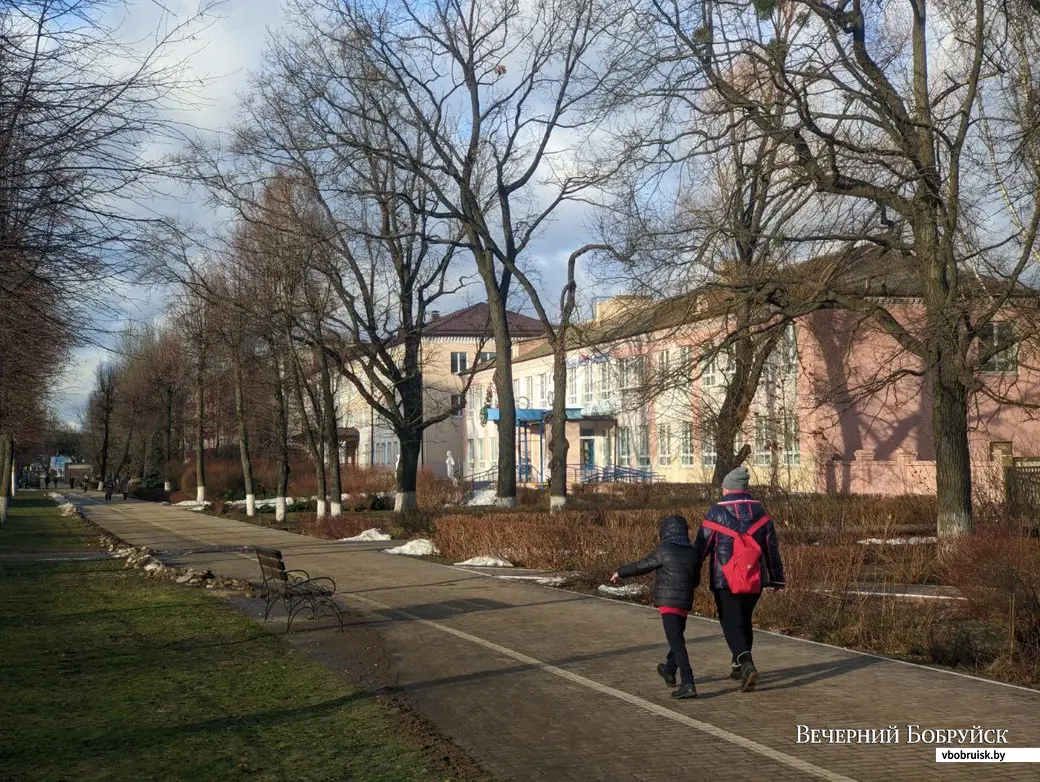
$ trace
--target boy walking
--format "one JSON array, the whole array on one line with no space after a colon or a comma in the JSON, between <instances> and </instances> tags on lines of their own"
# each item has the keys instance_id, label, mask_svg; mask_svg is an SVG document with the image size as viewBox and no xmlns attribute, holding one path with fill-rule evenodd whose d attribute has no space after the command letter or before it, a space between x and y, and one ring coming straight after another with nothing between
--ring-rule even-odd
<instances>
[{"instance_id":1,"label":"boy walking","mask_svg":"<svg viewBox=\"0 0 1040 782\"><path fill-rule=\"evenodd\" d=\"M670 515L661 520L659 530L660 543L655 550L638 562L621 565L611 577L611 582L656 571L654 602L659 609L669 649L666 662L657 666L657 672L671 688L675 688L677 670L682 682L671 694L674 699L696 698L695 684L684 638L688 614L692 609L694 588L696 584L694 550L688 535L688 525L684 516Z\"/></svg>"},{"instance_id":2,"label":"boy walking","mask_svg":"<svg viewBox=\"0 0 1040 782\"><path fill-rule=\"evenodd\" d=\"M732 655L730 677L741 681L741 691L753 691L759 675L751 656L753 641L752 617L763 588L784 589L785 581L775 527L760 501L752 497L748 490L749 476L747 468L738 467L727 474L722 483L723 499L710 508L693 544L696 575L695 582L699 584L700 571L705 558L709 560L709 584L714 597L723 633Z\"/></svg>"}]
</instances>

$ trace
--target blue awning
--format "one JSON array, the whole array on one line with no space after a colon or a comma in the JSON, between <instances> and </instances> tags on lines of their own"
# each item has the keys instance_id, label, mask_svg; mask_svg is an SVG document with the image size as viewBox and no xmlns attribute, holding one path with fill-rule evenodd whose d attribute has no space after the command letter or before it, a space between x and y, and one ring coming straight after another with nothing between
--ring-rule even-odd
<instances>
[{"instance_id":1,"label":"blue awning","mask_svg":"<svg viewBox=\"0 0 1040 782\"><path fill-rule=\"evenodd\" d=\"M547 419L551 414L551 410L546 409L520 408L515 411L517 422L538 422ZM568 420L580 420L582 417L582 408L566 408L566 416ZM500 412L499 408L488 408L487 413L487 419L490 421L496 421L500 420Z\"/></svg>"}]
</instances>

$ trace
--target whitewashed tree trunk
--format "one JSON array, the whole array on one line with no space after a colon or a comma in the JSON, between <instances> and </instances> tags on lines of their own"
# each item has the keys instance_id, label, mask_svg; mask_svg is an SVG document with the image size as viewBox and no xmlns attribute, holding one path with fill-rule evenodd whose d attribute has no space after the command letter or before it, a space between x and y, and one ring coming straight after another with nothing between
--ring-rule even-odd
<instances>
[{"instance_id":1,"label":"whitewashed tree trunk","mask_svg":"<svg viewBox=\"0 0 1040 782\"><path fill-rule=\"evenodd\" d=\"M398 491L395 495L395 512L400 512L404 510L413 509L417 507L417 496L415 491Z\"/></svg>"},{"instance_id":2,"label":"whitewashed tree trunk","mask_svg":"<svg viewBox=\"0 0 1040 782\"><path fill-rule=\"evenodd\" d=\"M331 500L330 505L330 516L338 516L342 514L342 505L341 501L337 500Z\"/></svg>"},{"instance_id":3,"label":"whitewashed tree trunk","mask_svg":"<svg viewBox=\"0 0 1040 782\"><path fill-rule=\"evenodd\" d=\"M276 521L281 522L285 520L286 514L286 499L283 495L276 498L276 513L275 515Z\"/></svg>"},{"instance_id":4,"label":"whitewashed tree trunk","mask_svg":"<svg viewBox=\"0 0 1040 782\"><path fill-rule=\"evenodd\" d=\"M246 509L247 517L253 517L255 514L255 495L251 493L246 495Z\"/></svg>"},{"instance_id":5,"label":"whitewashed tree trunk","mask_svg":"<svg viewBox=\"0 0 1040 782\"><path fill-rule=\"evenodd\" d=\"M205 502L206 490L204 485L198 485L196 495L196 502L201 504L201 503Z\"/></svg>"},{"instance_id":6,"label":"whitewashed tree trunk","mask_svg":"<svg viewBox=\"0 0 1040 782\"><path fill-rule=\"evenodd\" d=\"M316 515L318 518L322 518L326 516L326 501L323 499L318 499L316 505Z\"/></svg>"},{"instance_id":7,"label":"whitewashed tree trunk","mask_svg":"<svg viewBox=\"0 0 1040 782\"><path fill-rule=\"evenodd\" d=\"M164 491L168 492L172 491L172 482L168 480L164 482Z\"/></svg>"}]
</instances>

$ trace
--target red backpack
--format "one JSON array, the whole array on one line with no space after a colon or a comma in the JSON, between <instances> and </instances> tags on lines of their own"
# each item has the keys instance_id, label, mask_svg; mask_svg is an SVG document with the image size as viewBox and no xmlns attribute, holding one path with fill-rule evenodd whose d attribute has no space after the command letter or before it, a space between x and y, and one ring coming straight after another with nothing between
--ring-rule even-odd
<instances>
[{"instance_id":1,"label":"red backpack","mask_svg":"<svg viewBox=\"0 0 1040 782\"><path fill-rule=\"evenodd\" d=\"M771 521L767 515L752 525L743 533L713 522L705 520L702 525L711 530L728 536L733 539L733 551L729 561L720 567L731 592L735 594L756 594L762 592L761 573L761 565L762 549L752 535Z\"/></svg>"}]
</instances>

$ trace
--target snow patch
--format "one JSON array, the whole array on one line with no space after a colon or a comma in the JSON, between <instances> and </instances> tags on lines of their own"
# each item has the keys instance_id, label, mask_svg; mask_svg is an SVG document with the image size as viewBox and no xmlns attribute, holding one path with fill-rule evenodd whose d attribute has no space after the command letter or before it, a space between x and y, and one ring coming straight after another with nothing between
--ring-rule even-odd
<instances>
[{"instance_id":1,"label":"snow patch","mask_svg":"<svg viewBox=\"0 0 1040 782\"><path fill-rule=\"evenodd\" d=\"M605 585L601 585L597 588L599 593L605 595L619 597L633 597L644 594L647 590L647 586L640 584L630 584L621 586Z\"/></svg>"},{"instance_id":2,"label":"snow patch","mask_svg":"<svg viewBox=\"0 0 1040 782\"><path fill-rule=\"evenodd\" d=\"M54 501L60 505L68 503L68 501L65 495L55 492L49 492L47 496Z\"/></svg>"},{"instance_id":3,"label":"snow patch","mask_svg":"<svg viewBox=\"0 0 1040 782\"><path fill-rule=\"evenodd\" d=\"M175 507L182 507L187 510L195 512L203 511L207 508L212 506L212 502L206 501L200 502L196 500L185 500L174 504Z\"/></svg>"},{"instance_id":4,"label":"snow patch","mask_svg":"<svg viewBox=\"0 0 1040 782\"><path fill-rule=\"evenodd\" d=\"M556 574L554 575L497 575L495 578L514 581L531 582L539 585L552 586L561 586L571 580L572 576L564 574Z\"/></svg>"},{"instance_id":5,"label":"snow patch","mask_svg":"<svg viewBox=\"0 0 1040 782\"><path fill-rule=\"evenodd\" d=\"M364 531L354 536L340 539L341 542L357 542L380 541L387 541L392 539L391 535L382 532L376 528L372 528Z\"/></svg>"},{"instance_id":6,"label":"snow patch","mask_svg":"<svg viewBox=\"0 0 1040 782\"><path fill-rule=\"evenodd\" d=\"M891 538L885 539L871 538L860 540L857 542L862 545L914 545L936 543L938 537L910 537L906 538Z\"/></svg>"},{"instance_id":7,"label":"snow patch","mask_svg":"<svg viewBox=\"0 0 1040 782\"><path fill-rule=\"evenodd\" d=\"M513 567L513 564L507 560L492 556L477 556L464 561L455 563L459 566L486 567Z\"/></svg>"},{"instance_id":8,"label":"snow patch","mask_svg":"<svg viewBox=\"0 0 1040 782\"><path fill-rule=\"evenodd\" d=\"M415 539L395 548L387 549L382 553L399 555L414 556L427 556L438 555L439 551L431 540L424 539Z\"/></svg>"},{"instance_id":9,"label":"snow patch","mask_svg":"<svg viewBox=\"0 0 1040 782\"><path fill-rule=\"evenodd\" d=\"M272 498L268 499L254 500L254 509L269 508L273 508L277 506L277 498ZM247 507L247 500L234 500L225 504L228 506L238 508L243 507ZM288 507L292 505L296 502L292 497L286 497L285 501Z\"/></svg>"},{"instance_id":10,"label":"snow patch","mask_svg":"<svg viewBox=\"0 0 1040 782\"><path fill-rule=\"evenodd\" d=\"M59 505L58 509L60 512L60 516L67 517L75 515L77 511L76 507L72 503L66 502Z\"/></svg>"},{"instance_id":11,"label":"snow patch","mask_svg":"<svg viewBox=\"0 0 1040 782\"><path fill-rule=\"evenodd\" d=\"M472 507L482 506L489 507L509 507L511 499L498 497L494 488L487 488L475 492L472 496L465 504Z\"/></svg>"}]
</instances>

